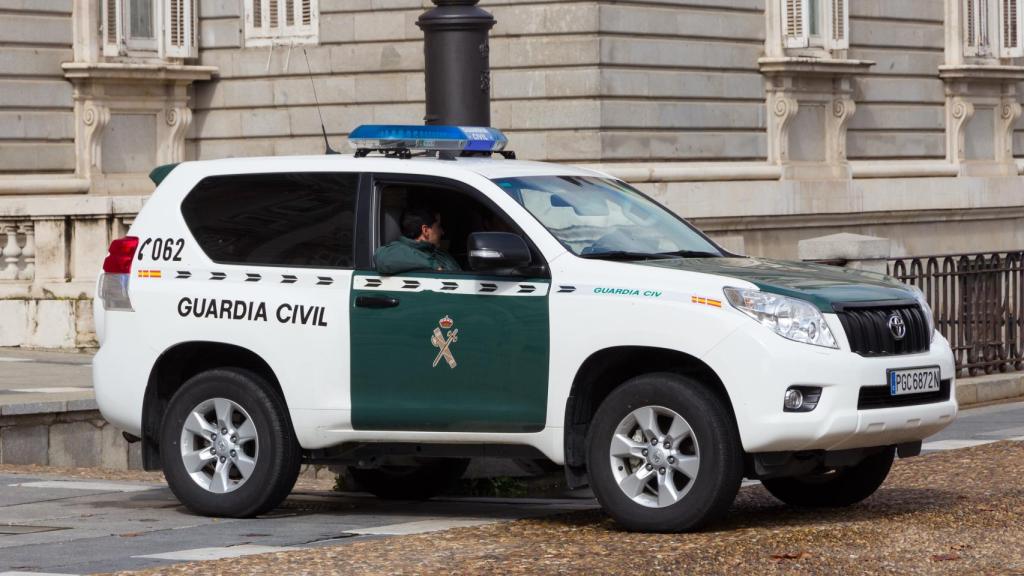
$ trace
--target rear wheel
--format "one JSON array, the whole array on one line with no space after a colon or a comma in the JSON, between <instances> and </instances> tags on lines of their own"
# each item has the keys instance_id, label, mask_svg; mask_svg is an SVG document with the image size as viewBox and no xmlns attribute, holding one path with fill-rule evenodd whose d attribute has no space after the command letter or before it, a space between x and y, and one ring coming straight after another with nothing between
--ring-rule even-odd
<instances>
[{"instance_id":1,"label":"rear wheel","mask_svg":"<svg viewBox=\"0 0 1024 576\"><path fill-rule=\"evenodd\" d=\"M587 439L588 472L592 488L605 511L627 529L648 532L676 532L696 529L723 516L734 499L742 479L743 463L738 433L725 403L695 380L675 374L659 373L636 377L619 386L602 402L591 424Z\"/></svg>"},{"instance_id":2,"label":"rear wheel","mask_svg":"<svg viewBox=\"0 0 1024 576\"><path fill-rule=\"evenodd\" d=\"M769 479L762 480L763 485L773 496L792 506L809 507L844 507L860 502L873 494L882 485L890 470L895 457L895 447L888 447L867 457L855 466L823 472L792 477Z\"/></svg>"},{"instance_id":3,"label":"rear wheel","mask_svg":"<svg viewBox=\"0 0 1024 576\"><path fill-rule=\"evenodd\" d=\"M301 462L301 451L294 437L283 401L264 379L254 373L238 369L216 369L203 372L189 379L171 399L163 423L161 435L161 455L165 476L172 491L186 507L198 514L229 517L248 517L263 513L275 507L288 495L295 483Z\"/></svg>"},{"instance_id":4,"label":"rear wheel","mask_svg":"<svg viewBox=\"0 0 1024 576\"><path fill-rule=\"evenodd\" d=\"M437 459L425 459L413 465L395 466L384 466L370 469L350 468L349 472L360 488L382 499L403 500L424 500L441 493L452 486L465 472L469 463L469 459L439 458Z\"/></svg>"}]
</instances>

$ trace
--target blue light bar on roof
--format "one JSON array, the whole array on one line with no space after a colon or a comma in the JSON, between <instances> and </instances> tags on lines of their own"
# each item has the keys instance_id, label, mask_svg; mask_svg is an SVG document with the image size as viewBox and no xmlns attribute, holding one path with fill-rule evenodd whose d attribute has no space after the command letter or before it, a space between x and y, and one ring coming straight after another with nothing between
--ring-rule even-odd
<instances>
[{"instance_id":1,"label":"blue light bar on roof","mask_svg":"<svg viewBox=\"0 0 1024 576\"><path fill-rule=\"evenodd\" d=\"M376 150L400 149L417 150L444 151L497 152L504 149L508 141L506 136L499 130L487 127L466 127L431 125L427 126L411 125L361 125L349 134L349 142L354 148Z\"/></svg>"}]
</instances>

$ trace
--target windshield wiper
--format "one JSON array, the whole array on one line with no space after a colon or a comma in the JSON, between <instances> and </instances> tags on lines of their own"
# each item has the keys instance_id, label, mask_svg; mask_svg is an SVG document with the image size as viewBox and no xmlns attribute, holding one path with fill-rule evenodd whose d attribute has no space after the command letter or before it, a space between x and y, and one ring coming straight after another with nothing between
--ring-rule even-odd
<instances>
[{"instance_id":1,"label":"windshield wiper","mask_svg":"<svg viewBox=\"0 0 1024 576\"><path fill-rule=\"evenodd\" d=\"M667 259L675 256L671 254L649 253L625 251L608 251L603 252L584 254L580 255L581 258L590 259L629 260Z\"/></svg>"},{"instance_id":2,"label":"windshield wiper","mask_svg":"<svg viewBox=\"0 0 1024 576\"><path fill-rule=\"evenodd\" d=\"M672 252L659 253L659 255L670 257L693 258L703 258L722 257L722 254L704 251L681 250Z\"/></svg>"}]
</instances>

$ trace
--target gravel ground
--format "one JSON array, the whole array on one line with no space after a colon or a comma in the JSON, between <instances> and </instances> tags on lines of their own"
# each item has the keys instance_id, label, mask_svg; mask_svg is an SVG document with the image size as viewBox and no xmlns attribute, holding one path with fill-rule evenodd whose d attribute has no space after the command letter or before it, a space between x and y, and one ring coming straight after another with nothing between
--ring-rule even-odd
<instances>
[{"instance_id":1,"label":"gravel ground","mask_svg":"<svg viewBox=\"0 0 1024 576\"><path fill-rule=\"evenodd\" d=\"M189 563L132 573L149 575L164 574L459 574L673 574L687 572L709 574L1024 574L1024 442L1002 442L975 448L944 452L898 462L884 487L865 503L845 510L813 511L786 509L758 485L743 489L727 521L713 529L699 534L654 535L623 533L600 512L586 512L538 520L526 520L422 535L368 540L328 547L208 562Z\"/></svg>"}]
</instances>

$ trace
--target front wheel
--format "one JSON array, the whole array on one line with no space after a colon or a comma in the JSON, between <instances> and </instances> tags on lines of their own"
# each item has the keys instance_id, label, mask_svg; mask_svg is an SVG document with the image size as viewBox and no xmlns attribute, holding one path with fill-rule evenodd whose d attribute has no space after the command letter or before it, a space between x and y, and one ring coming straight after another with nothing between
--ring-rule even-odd
<instances>
[{"instance_id":1,"label":"front wheel","mask_svg":"<svg viewBox=\"0 0 1024 576\"><path fill-rule=\"evenodd\" d=\"M854 466L823 472L791 477L768 479L761 480L764 487L775 497L789 505L803 507L843 507L857 503L871 496L881 485L887 477L895 457L895 447L887 447L876 453L869 456Z\"/></svg>"},{"instance_id":2,"label":"front wheel","mask_svg":"<svg viewBox=\"0 0 1024 576\"><path fill-rule=\"evenodd\" d=\"M187 508L201 515L229 517L249 517L261 514L275 507L288 495L295 483L301 462L301 451L294 437L283 401L267 382L255 373L238 369L216 369L203 372L189 379L171 398L162 426L160 451L165 476L172 491Z\"/></svg>"},{"instance_id":3,"label":"front wheel","mask_svg":"<svg viewBox=\"0 0 1024 576\"><path fill-rule=\"evenodd\" d=\"M628 530L649 532L674 532L694 530L723 516L735 498L742 479L743 461L738 433L726 404L697 380L675 374L659 373L636 377L619 386L602 402L591 424L587 439L588 472L592 488L605 511Z\"/></svg>"}]
</instances>

